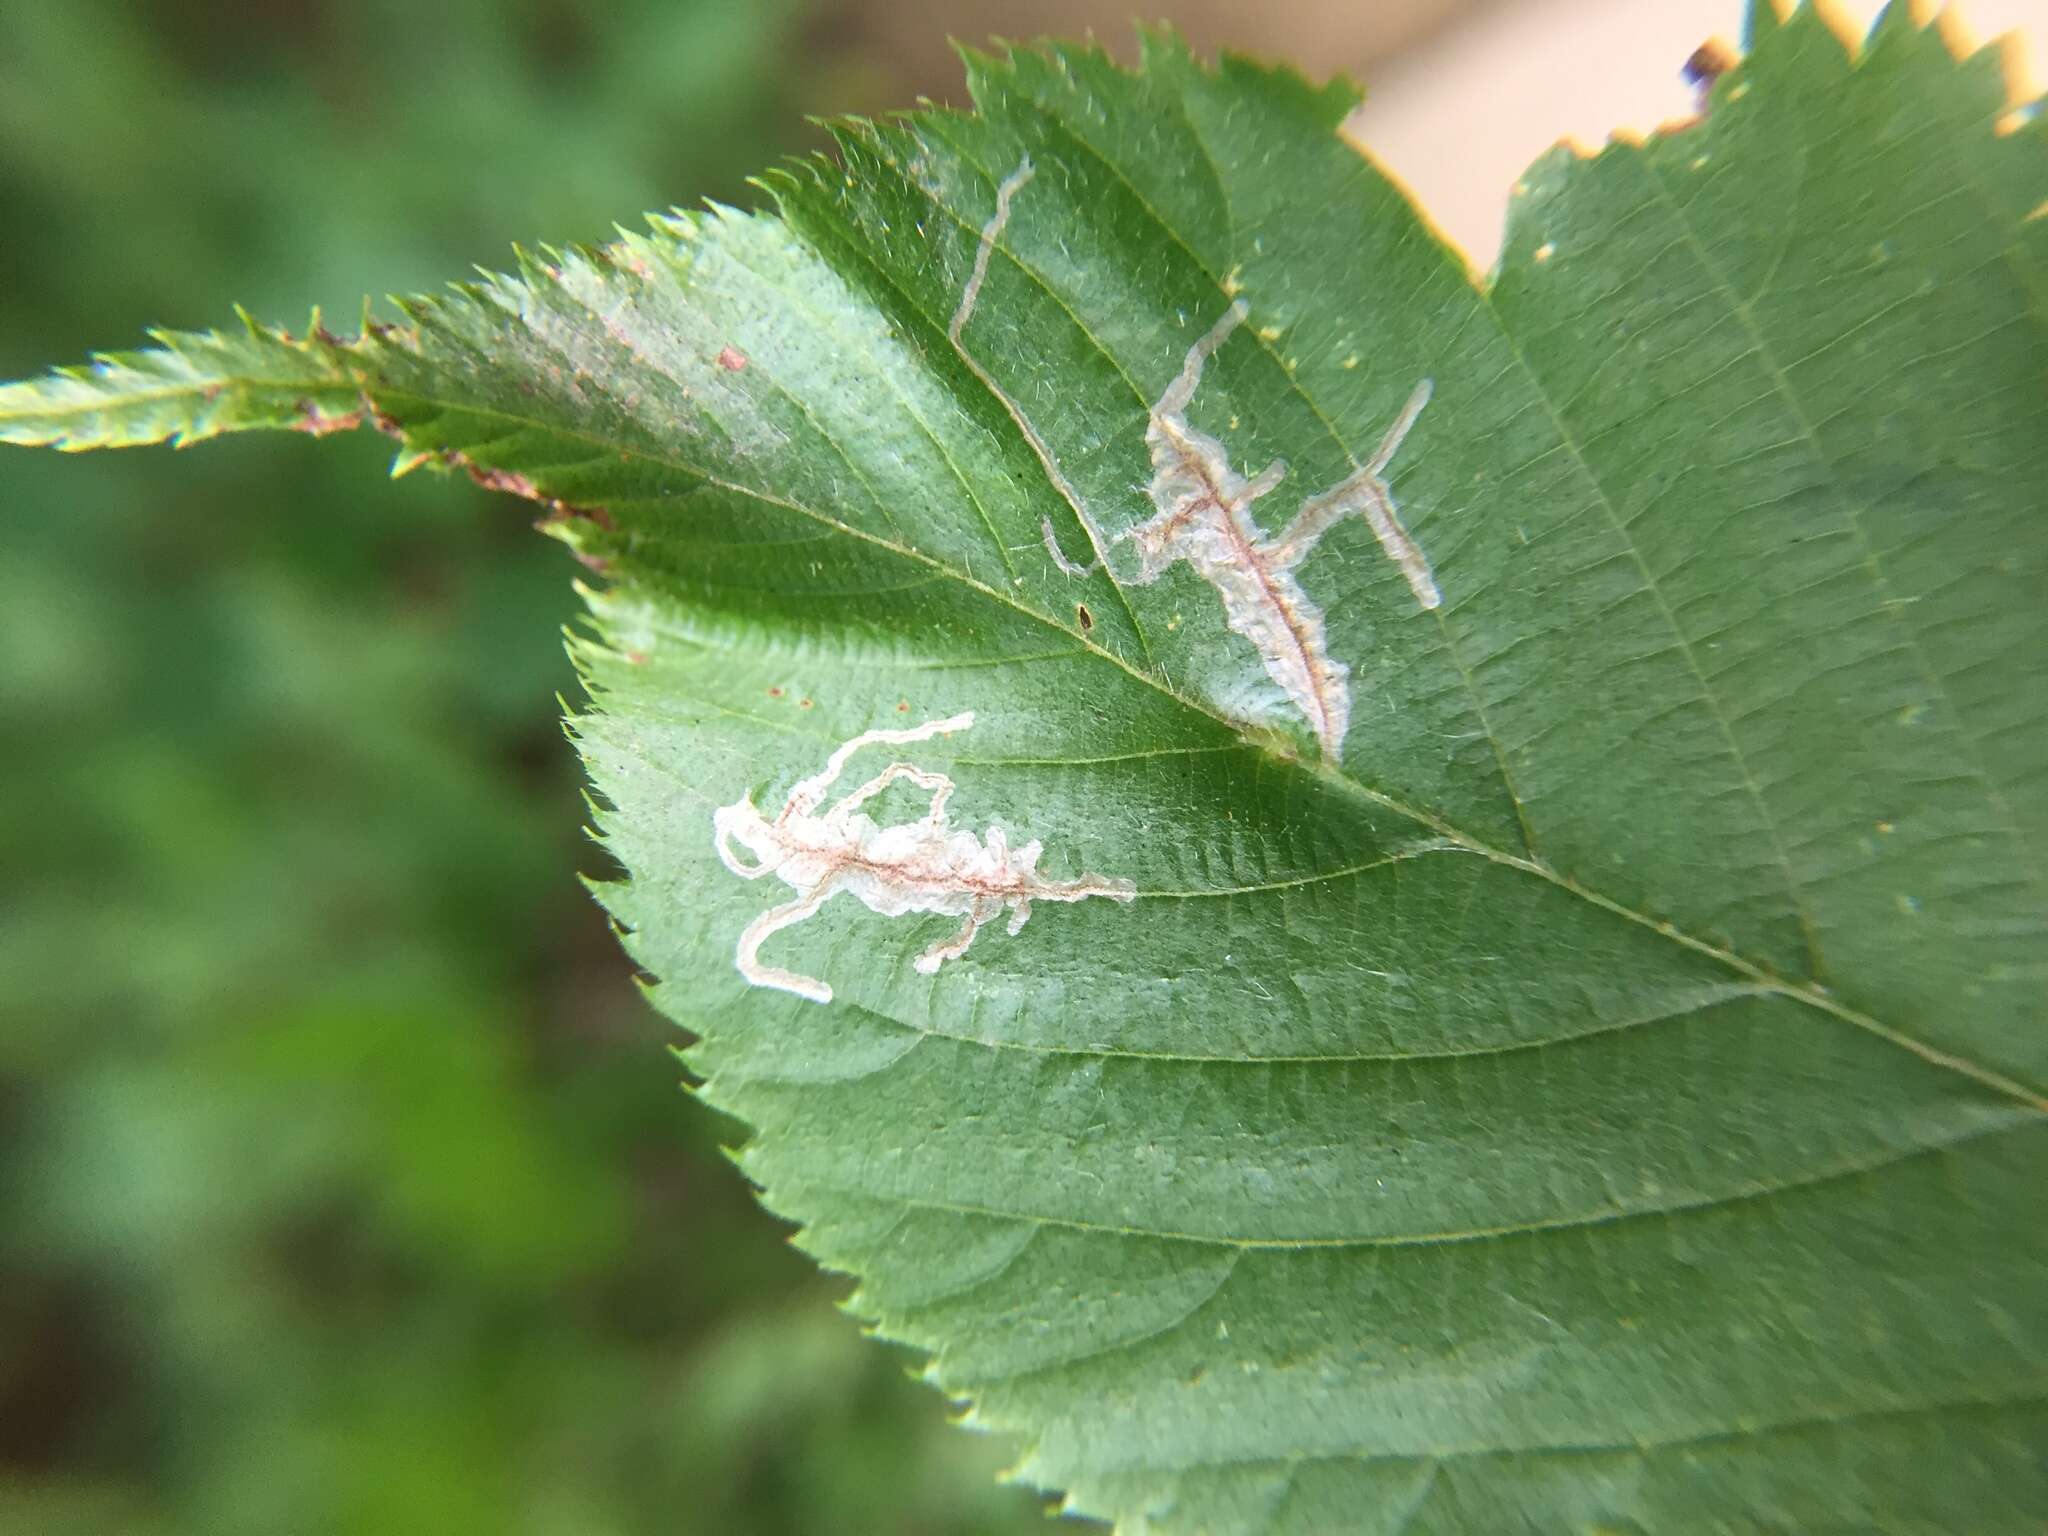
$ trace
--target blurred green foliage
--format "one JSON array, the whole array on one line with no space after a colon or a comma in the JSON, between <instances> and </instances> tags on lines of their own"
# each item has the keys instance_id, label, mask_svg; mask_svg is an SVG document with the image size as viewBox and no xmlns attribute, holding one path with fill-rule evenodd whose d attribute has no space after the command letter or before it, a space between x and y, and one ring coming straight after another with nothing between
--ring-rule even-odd
<instances>
[{"instance_id":1,"label":"blurred green foliage","mask_svg":"<svg viewBox=\"0 0 2048 1536\"><path fill-rule=\"evenodd\" d=\"M425 474L387 490L388 445L366 434L345 444L234 441L172 466L160 452L74 462L18 453L0 473L0 1166L0 1532L131 1533L953 1532L1043 1529L1034 1500L989 1482L1003 1449L944 1427L944 1404L857 1332L718 1153L734 1130L684 1103L665 1035L573 872L597 867L553 695L573 689L557 631L575 615L567 560L510 501ZM225 322L230 296L266 316L299 317L309 296L352 323L362 293L425 288L526 238L596 238L639 207L744 192L740 177L800 143L809 20L796 5L687 0L329 0L0 0L0 378L165 325Z\"/></svg>"}]
</instances>

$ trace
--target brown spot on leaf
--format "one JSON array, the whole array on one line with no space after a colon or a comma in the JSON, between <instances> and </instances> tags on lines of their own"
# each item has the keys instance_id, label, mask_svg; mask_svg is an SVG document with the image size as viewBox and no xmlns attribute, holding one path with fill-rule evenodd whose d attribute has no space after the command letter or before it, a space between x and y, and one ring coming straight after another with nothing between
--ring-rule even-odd
<instances>
[{"instance_id":1,"label":"brown spot on leaf","mask_svg":"<svg viewBox=\"0 0 2048 1536\"><path fill-rule=\"evenodd\" d=\"M1723 42L1711 38L1699 46L1687 59L1681 70L1681 77L1694 88L1697 113L1704 117L1709 109L1711 93L1716 81L1736 66L1737 58Z\"/></svg>"},{"instance_id":2,"label":"brown spot on leaf","mask_svg":"<svg viewBox=\"0 0 2048 1536\"><path fill-rule=\"evenodd\" d=\"M743 370L748 362L746 355L730 344L721 349L716 359L718 366L727 371L736 372Z\"/></svg>"},{"instance_id":3,"label":"brown spot on leaf","mask_svg":"<svg viewBox=\"0 0 2048 1536\"><path fill-rule=\"evenodd\" d=\"M1687 59L1681 71L1682 76L1687 82L1696 86L1708 86L1734 66L1736 60L1726 45L1717 39L1710 39L1699 46Z\"/></svg>"},{"instance_id":4,"label":"brown spot on leaf","mask_svg":"<svg viewBox=\"0 0 2048 1536\"><path fill-rule=\"evenodd\" d=\"M298 401L298 416L291 429L316 437L321 437L338 432L353 430L364 424L365 416L361 410L337 415L329 415L312 399Z\"/></svg>"},{"instance_id":5,"label":"brown spot on leaf","mask_svg":"<svg viewBox=\"0 0 2048 1536\"><path fill-rule=\"evenodd\" d=\"M404 441L403 429L396 419L375 406L366 393L362 398L362 405L367 418L378 431L396 440Z\"/></svg>"},{"instance_id":6,"label":"brown spot on leaf","mask_svg":"<svg viewBox=\"0 0 2048 1536\"><path fill-rule=\"evenodd\" d=\"M534 526L543 529L570 519L586 521L608 531L616 531L616 521L603 506L571 503L543 492L527 473L477 463L457 448L444 447L438 450L423 449L416 455L405 456L410 461L431 457L450 467L460 469L483 489L514 495L540 504L546 511ZM320 435L369 422L381 432L403 443L407 440L402 425L363 394L361 410L346 417L324 417L310 401L300 402L301 420L296 429Z\"/></svg>"},{"instance_id":7,"label":"brown spot on leaf","mask_svg":"<svg viewBox=\"0 0 2048 1536\"><path fill-rule=\"evenodd\" d=\"M1076 607L1077 617L1081 629L1085 632L1092 630L1094 623L1092 612L1085 603L1077 603Z\"/></svg>"},{"instance_id":8,"label":"brown spot on leaf","mask_svg":"<svg viewBox=\"0 0 2048 1536\"><path fill-rule=\"evenodd\" d=\"M464 469L475 482L484 489L503 492L536 501L546 500L530 478L522 473L491 466L479 465L453 449L444 452L450 463Z\"/></svg>"},{"instance_id":9,"label":"brown spot on leaf","mask_svg":"<svg viewBox=\"0 0 2048 1536\"><path fill-rule=\"evenodd\" d=\"M778 698L782 697L784 692L783 688L778 685L772 685L766 690L769 697Z\"/></svg>"},{"instance_id":10,"label":"brown spot on leaf","mask_svg":"<svg viewBox=\"0 0 2048 1536\"><path fill-rule=\"evenodd\" d=\"M813 707L814 701L808 697L804 697L799 699L798 703L800 708L808 709Z\"/></svg>"},{"instance_id":11,"label":"brown spot on leaf","mask_svg":"<svg viewBox=\"0 0 2048 1536\"><path fill-rule=\"evenodd\" d=\"M609 531L616 529L616 522L602 506L573 504L546 494L524 473L499 467L478 464L456 449L443 448L439 455L443 461L466 472L474 482L485 489L502 492L537 502L548 510L538 526L544 526L570 519L585 520Z\"/></svg>"}]
</instances>

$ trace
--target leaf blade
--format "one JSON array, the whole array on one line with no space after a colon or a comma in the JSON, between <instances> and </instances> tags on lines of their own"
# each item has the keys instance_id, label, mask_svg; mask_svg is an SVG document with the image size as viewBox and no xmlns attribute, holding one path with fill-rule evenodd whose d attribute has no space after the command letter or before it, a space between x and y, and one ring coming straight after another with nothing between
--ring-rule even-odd
<instances>
[{"instance_id":1,"label":"leaf blade","mask_svg":"<svg viewBox=\"0 0 2048 1536\"><path fill-rule=\"evenodd\" d=\"M573 725L631 882L603 889L711 1101L754 1128L739 1163L882 1331L928 1352L934 1382L1032 1443L1021 1474L1138 1529L1309 1530L1376 1517L1389 1529L1682 1521L1702 1508L1749 1527L1849 1519L2020 1525L2038 1507L2042 1234L2025 1216L2043 1158L2039 873L2023 848L2048 800L2037 638L2042 334L2026 175L1989 159L1983 82L1897 21L1853 64L1808 11L1772 30L1700 126L1531 172L1496 282L1479 291L1389 180L1337 140L1346 93L1153 39L1137 76L1084 49L971 61L979 111L847 130L843 173L809 167L773 181L778 213L678 215L601 252L557 252L408 312L417 329L317 353L417 455L550 506L552 529L611 579L577 654L596 705ZM908 859L768 940L773 965L831 986L831 1006L747 985L733 946L787 892L719 858L713 812L776 807L850 742L971 713L975 724L904 748L978 858L1043 842L1036 878L1131 882L1130 901L1095 899L965 910L969 952L921 969L963 916L964 876ZM1281 569L1283 507L1358 476L1422 378L1435 386L1387 486L1443 590L1431 607L1360 514L1329 527L1296 587L1227 593L1213 555L1135 568L1120 552L1197 467L1218 492L1185 512ZM1261 648L1260 601L1326 642L1354 708L1348 741L1316 723ZM1963 164L1984 186L1961 225L1909 192ZM92 400L108 441L166 428L158 403ZM1853 286L1844 254L1873 232L1912 277ZM1860 345L1897 365L1897 409L1835 363ZM298 403L264 382L224 425L288 425ZM1042 546L1046 525L1110 559L1076 580ZM937 847L893 789L870 805L922 857ZM1913 350L1954 302L1990 321ZM1994 620L1956 634L1954 572ZM1962 360L1992 387L1943 393ZM144 391L150 365L99 382Z\"/></svg>"},{"instance_id":2,"label":"leaf blade","mask_svg":"<svg viewBox=\"0 0 2048 1536\"><path fill-rule=\"evenodd\" d=\"M100 355L87 368L59 370L44 379L0 385L0 441L74 451L174 442L180 446L231 431L272 428L320 434L359 424L359 391L318 340L301 342L245 318L244 334L158 332L154 350Z\"/></svg>"}]
</instances>

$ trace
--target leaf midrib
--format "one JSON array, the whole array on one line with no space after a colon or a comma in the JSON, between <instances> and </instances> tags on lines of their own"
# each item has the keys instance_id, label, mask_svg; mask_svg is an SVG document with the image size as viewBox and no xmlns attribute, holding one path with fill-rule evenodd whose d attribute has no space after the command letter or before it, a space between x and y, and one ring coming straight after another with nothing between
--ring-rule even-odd
<instances>
[{"instance_id":1,"label":"leaf midrib","mask_svg":"<svg viewBox=\"0 0 2048 1536\"><path fill-rule=\"evenodd\" d=\"M1960 1073L2040 1113L2048 1115L2048 1096L1971 1060L1942 1051L1807 984L1784 979L1728 947L1701 939L1599 892L1537 860L1500 850L1436 813L1409 804L1320 759L1312 765L1295 754L1266 751L1268 755L1346 793L1403 816L1493 862L1546 881L1615 915L1735 970L1746 979L1832 1015L1940 1067ZM380 402L377 386L358 375L357 382L379 408L395 394L441 413L491 417L519 428L587 444L607 456L623 454L697 478L701 483L809 518L827 528L917 563L1075 641L1081 649L1109 663L1185 709L1210 719L1242 737L1242 725L1094 643L1086 634L933 556L840 521L803 503L727 479L690 462L499 407L450 400L403 389L387 391Z\"/></svg>"},{"instance_id":2,"label":"leaf midrib","mask_svg":"<svg viewBox=\"0 0 2048 1536\"><path fill-rule=\"evenodd\" d=\"M1934 1047L1896 1026L1848 1005L1814 985L1782 978L1728 946L1697 937L1601 892L1535 858L1500 849L1435 812L1411 804L1326 762L1266 748L1267 755L1334 789L1401 816L1494 863L1542 880L1607 912L1725 966L1756 985L1833 1016L1941 1068L1953 1071L2040 1113L2048 1115L2048 1096L1973 1060ZM381 385L370 372L365 354L377 339L359 338L331 345L363 394L382 410L394 400L409 400L443 415L468 415L501 420L516 429L589 445L600 456L624 455L690 476L708 486L806 517L828 530L864 542L915 563L1064 636L1084 652L1110 664L1182 708L1216 722L1243 741L1242 725L1094 642L1087 634L930 554L848 524L804 503L722 477L684 459L500 407ZM229 379L227 385L280 390L334 386L338 380L330 373L298 379ZM207 386L197 383L166 395L204 396ZM423 317L440 313L436 303L421 306Z\"/></svg>"},{"instance_id":3,"label":"leaf midrib","mask_svg":"<svg viewBox=\"0 0 2048 1536\"><path fill-rule=\"evenodd\" d=\"M1549 419L1560 444L1599 503L1609 525L1661 615L1738 772L1782 872L1815 981L1823 974L1815 929L1791 867L1782 832L1737 736L1674 611L1552 396L1493 303L1491 289L1474 284L1460 263L1461 275ZM1115 162L1033 98L1030 103L1039 118L1105 170L1142 209L1156 231L1180 250L1221 299L1231 297L1221 279ZM1493 752L1504 789L1514 809L1528 859L1536 859L1537 840L1503 744L1492 729L1484 703L1449 622L1456 605L1433 613L1448 656L1459 672L1476 719ZM1332 444L1356 467L1358 455L1332 418L1286 366L1266 337L1253 327L1251 337L1289 393L1309 411ZM1006 247L1002 254L1020 274L1062 307L1096 351L1125 380L1143 408L1147 404L1134 379L1061 298L1044 275ZM994 173L953 140L936 134L985 180L994 181ZM972 230L959 214L927 191L930 204L965 230ZM1184 99L1180 106L1194 140L1209 154L1206 138L1187 115Z\"/></svg>"},{"instance_id":4,"label":"leaf midrib","mask_svg":"<svg viewBox=\"0 0 2048 1536\"><path fill-rule=\"evenodd\" d=\"M1583 886L1575 878L1559 874L1534 855L1535 839L1502 746L1486 718L1484 704L1457 649L1443 610L1435 615L1453 661L1457 664L1480 724L1494 750L1505 789L1513 803L1528 853L1520 856L1497 849L1448 822L1365 785L1362 781L1319 762L1318 770L1391 810L1408 816L1502 864L1533 873L1618 915L1726 964L1748 977L1866 1030L1941 1067L1957 1071L2047 1114L2048 1097L1969 1059L1940 1051L1902 1030L1836 1001L1818 982L1791 982L1735 953L1734 949L1690 936L1668 921L1657 919ZM1554 425L1560 445L1570 454L1642 575L1645 588L1657 602L1702 691L1700 696L1717 723L1776 849L1812 957L1818 961L1810 919L1799 899L1780 831L1743 752L1692 651L1691 644L1621 523L1603 482L1596 476L1542 381L1527 362L1515 338L1493 306L1491 290L1472 285L1467 272L1465 279ZM1218 293L1227 296L1220 280L1116 164L1034 99L1030 104L1042 121L1086 153L1122 186L1166 239L1177 246ZM1143 407L1146 403L1137 383L1037 270L1005 247L1001 250L1010 265L1067 313L1105 361L1125 382ZM1252 327L1252 340L1282 377L1286 386L1322 426L1332 443L1355 464L1357 455L1326 413L1281 361L1269 342ZM1043 614L1012 601L1011 606L1076 637L1087 648L1105 656L1175 700L1237 729L1236 723L1160 683ZM935 134L984 180L994 184L995 174L950 137ZM965 232L976 233L955 210L926 191L927 202ZM935 321L907 292L903 296L929 324ZM1103 571L1122 594L1121 585L1106 565ZM1768 356L1758 342L1759 357Z\"/></svg>"},{"instance_id":5,"label":"leaf midrib","mask_svg":"<svg viewBox=\"0 0 2048 1536\"><path fill-rule=\"evenodd\" d=\"M1032 98L1031 103L1039 118L1065 141L1073 144L1117 182L1167 241L1179 250L1225 303L1235 298L1224 282L1117 162L1072 128L1067 121ZM1536 858L1536 838L1506 750L1491 725L1486 706L1448 620L1455 607L1431 610L1447 654L1459 674L1476 719L1493 754L1501 782L1522 835L1525 855ZM1308 410L1354 471L1360 466L1357 454L1336 423L1290 371L1271 342L1255 327L1242 327L1294 397ZM1103 359L1123 378L1148 416L1150 403L1119 359L1112 355L1042 274L1005 247L1003 254L1023 274L1066 313ZM1176 103L1189 132L1206 159L1222 201L1229 200L1220 169L1204 135L1188 115L1184 97ZM934 133L985 180L995 185L995 172L971 156L958 142ZM966 230L973 230L955 211L926 191L931 204ZM1113 571L1105 564L1103 573L1131 607ZM1482 306L1500 328L1484 290L1479 290Z\"/></svg>"}]
</instances>

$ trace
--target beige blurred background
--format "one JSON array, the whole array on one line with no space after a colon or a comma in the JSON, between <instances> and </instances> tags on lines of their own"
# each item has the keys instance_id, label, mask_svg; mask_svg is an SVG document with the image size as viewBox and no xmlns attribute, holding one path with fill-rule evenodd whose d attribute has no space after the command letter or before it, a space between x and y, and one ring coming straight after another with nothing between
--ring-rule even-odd
<instances>
[{"instance_id":1,"label":"beige blurred background","mask_svg":"<svg viewBox=\"0 0 2048 1536\"><path fill-rule=\"evenodd\" d=\"M1124 0L940 0L924 5L883 2L849 6L832 25L846 29L841 40L892 77L944 102L960 99L959 69L944 41L949 36L975 41L1092 34L1125 59L1132 53L1132 18L1163 15L1204 51L1227 47L1294 62L1318 77L1343 72L1364 83L1369 95L1354 120L1355 135L1412 188L1443 230L1465 249L1477 271L1490 266L1498 249L1508 189L1525 166L1560 138L1595 147L1616 130L1642 133L1692 110L1692 91L1680 76L1685 60L1710 37L1738 46L1746 0L1264 0L1191 0L1137 12ZM1950 13L1979 42L2019 32L2037 82L2043 37L2048 34L2048 0L1970 0ZM1837 0L1828 8L1859 33L1879 14L1882 0Z\"/></svg>"}]
</instances>

